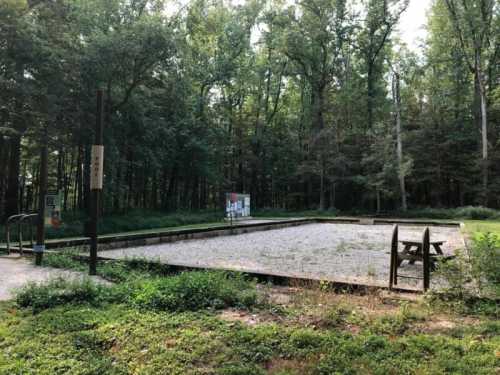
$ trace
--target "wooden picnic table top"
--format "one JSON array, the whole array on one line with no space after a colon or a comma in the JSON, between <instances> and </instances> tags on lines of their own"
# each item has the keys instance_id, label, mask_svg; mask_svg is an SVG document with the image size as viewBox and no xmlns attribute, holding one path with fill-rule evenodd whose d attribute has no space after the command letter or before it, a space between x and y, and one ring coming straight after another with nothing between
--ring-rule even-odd
<instances>
[{"instance_id":1,"label":"wooden picnic table top","mask_svg":"<svg viewBox=\"0 0 500 375\"><path fill-rule=\"evenodd\" d=\"M419 246L423 243L420 241L416 241L402 240L398 242L400 242L405 245L412 245ZM437 245L442 245L447 241L430 241L429 243L432 245L436 244Z\"/></svg>"}]
</instances>

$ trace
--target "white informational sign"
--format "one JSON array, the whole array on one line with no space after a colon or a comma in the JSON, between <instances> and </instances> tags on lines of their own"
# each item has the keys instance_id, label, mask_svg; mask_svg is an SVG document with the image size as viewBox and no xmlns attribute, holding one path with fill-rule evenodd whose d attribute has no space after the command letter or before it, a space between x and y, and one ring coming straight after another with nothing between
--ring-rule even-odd
<instances>
[{"instance_id":1,"label":"white informational sign","mask_svg":"<svg viewBox=\"0 0 500 375\"><path fill-rule=\"evenodd\" d=\"M246 194L230 193L226 193L226 218L235 218L250 217L250 195Z\"/></svg>"},{"instance_id":2,"label":"white informational sign","mask_svg":"<svg viewBox=\"0 0 500 375\"><path fill-rule=\"evenodd\" d=\"M46 194L45 199L45 209L44 222L46 226L51 226L56 229L60 227L61 221L61 196L59 192L54 192Z\"/></svg>"},{"instance_id":3,"label":"white informational sign","mask_svg":"<svg viewBox=\"0 0 500 375\"><path fill-rule=\"evenodd\" d=\"M91 167L90 186L91 190L101 190L103 186L103 169L104 145L93 145L91 152Z\"/></svg>"}]
</instances>

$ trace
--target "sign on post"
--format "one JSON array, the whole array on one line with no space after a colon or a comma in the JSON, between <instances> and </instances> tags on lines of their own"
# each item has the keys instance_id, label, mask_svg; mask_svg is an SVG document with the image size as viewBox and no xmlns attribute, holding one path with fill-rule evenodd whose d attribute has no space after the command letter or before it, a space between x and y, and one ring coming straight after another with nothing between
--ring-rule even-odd
<instances>
[{"instance_id":1,"label":"sign on post","mask_svg":"<svg viewBox=\"0 0 500 375\"><path fill-rule=\"evenodd\" d=\"M250 195L246 194L230 193L226 193L226 218L233 218L250 217Z\"/></svg>"},{"instance_id":2,"label":"sign on post","mask_svg":"<svg viewBox=\"0 0 500 375\"><path fill-rule=\"evenodd\" d=\"M92 145L91 156L91 171L90 186L91 190L102 190L103 186L103 167L104 145Z\"/></svg>"},{"instance_id":3,"label":"sign on post","mask_svg":"<svg viewBox=\"0 0 500 375\"><path fill-rule=\"evenodd\" d=\"M60 192L51 192L46 194L45 199L45 211L44 220L45 226L51 226L56 229L60 227L61 221L61 196Z\"/></svg>"}]
</instances>

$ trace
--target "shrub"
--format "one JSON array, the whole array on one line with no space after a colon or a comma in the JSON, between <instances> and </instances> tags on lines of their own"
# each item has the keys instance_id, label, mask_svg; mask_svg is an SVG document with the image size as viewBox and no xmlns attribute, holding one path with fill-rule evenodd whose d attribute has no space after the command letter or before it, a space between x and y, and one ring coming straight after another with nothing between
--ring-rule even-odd
<instances>
[{"instance_id":1,"label":"shrub","mask_svg":"<svg viewBox=\"0 0 500 375\"><path fill-rule=\"evenodd\" d=\"M490 233L486 233L474 239L474 245L470 251L472 277L476 280L480 293L494 296L494 298L500 298L500 241L499 237Z\"/></svg>"},{"instance_id":2,"label":"shrub","mask_svg":"<svg viewBox=\"0 0 500 375\"><path fill-rule=\"evenodd\" d=\"M467 219L491 219L500 217L500 212L493 209L480 206L468 206L464 207L456 208L456 217Z\"/></svg>"},{"instance_id":3,"label":"shrub","mask_svg":"<svg viewBox=\"0 0 500 375\"><path fill-rule=\"evenodd\" d=\"M249 308L257 303L257 294L253 284L242 276L225 272L209 271L197 271L195 272L187 272L171 277L164 277L141 281L134 287L130 298L133 305L142 308L175 311L181 311L196 310L206 308L220 308L232 306L244 307Z\"/></svg>"},{"instance_id":4,"label":"shrub","mask_svg":"<svg viewBox=\"0 0 500 375\"><path fill-rule=\"evenodd\" d=\"M448 287L436 294L430 295L430 299L438 299L448 304L454 305L458 310L470 311L492 315L498 315L498 301L500 298L500 249L498 236L489 233L485 233L476 237L472 246L468 253L457 251L454 259L438 264L437 274L444 279Z\"/></svg>"},{"instance_id":5,"label":"shrub","mask_svg":"<svg viewBox=\"0 0 500 375\"><path fill-rule=\"evenodd\" d=\"M88 303L93 305L97 305L106 301L119 300L120 298L114 294L114 289L94 282L88 278L68 280L61 278L57 278L41 284L33 283L28 284L17 293L16 298L17 304L22 307L32 307L34 314L45 309L69 303Z\"/></svg>"},{"instance_id":6,"label":"shrub","mask_svg":"<svg viewBox=\"0 0 500 375\"><path fill-rule=\"evenodd\" d=\"M180 226L185 225L210 223L222 221L223 213L219 211L177 212L167 213L159 211L137 210L132 210L122 214L106 215L100 221L98 230L99 234L104 234L131 231ZM73 213L68 211L62 213L63 221L60 227L56 229L52 228L46 228L46 238L52 238L77 237L85 235L84 229L85 223L88 219L84 213ZM4 226L0 226L0 242L5 241L5 231ZM23 239L29 239L29 232L27 226L23 226ZM11 240L16 241L18 237L17 230L13 230L11 236Z\"/></svg>"}]
</instances>

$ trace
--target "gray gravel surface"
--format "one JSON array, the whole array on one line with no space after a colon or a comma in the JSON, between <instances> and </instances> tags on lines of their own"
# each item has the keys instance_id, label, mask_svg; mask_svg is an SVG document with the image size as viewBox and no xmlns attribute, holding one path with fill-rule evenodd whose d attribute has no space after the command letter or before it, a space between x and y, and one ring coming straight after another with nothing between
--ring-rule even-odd
<instances>
[{"instance_id":1,"label":"gray gravel surface","mask_svg":"<svg viewBox=\"0 0 500 375\"><path fill-rule=\"evenodd\" d=\"M118 259L139 257L157 260L163 263L182 266L233 270L257 273L333 281L385 286L388 282L390 241L392 230L392 225L371 225L322 223L296 226L287 228L211 238L103 251L98 254L105 258ZM446 241L443 247L444 254L453 254L454 250L464 246L463 238L458 227L430 227L432 241L441 240ZM400 226L399 240L420 240L424 227L418 226ZM409 265L405 262L399 272L411 276L421 275L421 264ZM417 281L408 281L408 285L416 286Z\"/></svg>"}]
</instances>

